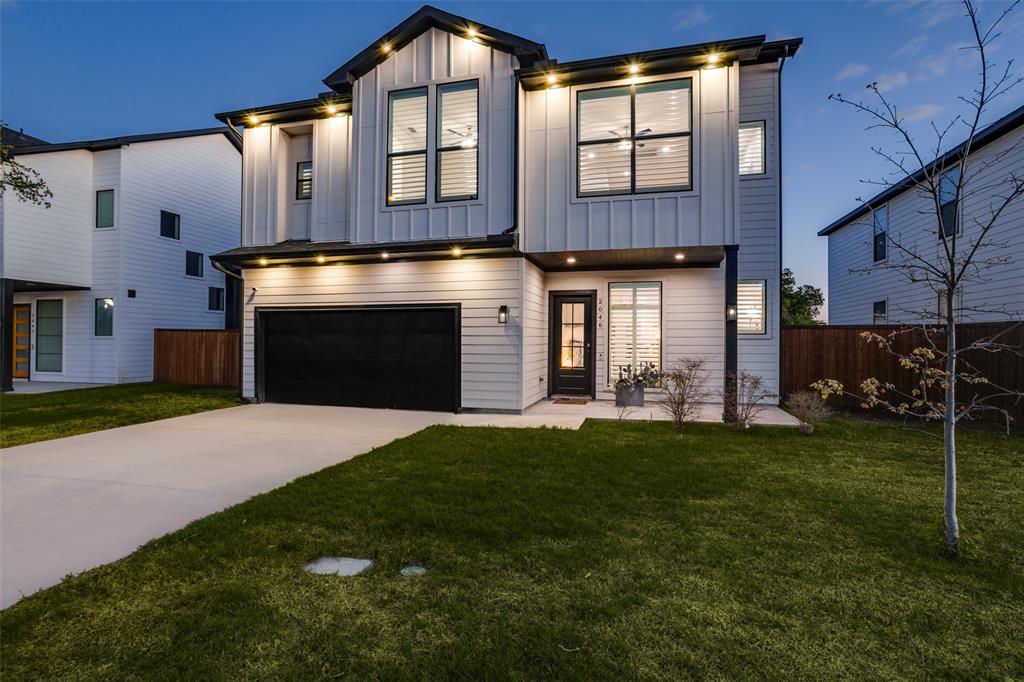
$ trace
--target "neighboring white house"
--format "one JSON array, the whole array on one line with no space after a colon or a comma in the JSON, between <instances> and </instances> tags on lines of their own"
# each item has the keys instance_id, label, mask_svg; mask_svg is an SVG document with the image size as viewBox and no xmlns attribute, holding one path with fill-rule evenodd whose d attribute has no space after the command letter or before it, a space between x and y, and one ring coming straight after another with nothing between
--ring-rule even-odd
<instances>
[{"instance_id":1,"label":"neighboring white house","mask_svg":"<svg viewBox=\"0 0 1024 682\"><path fill-rule=\"evenodd\" d=\"M233 291L226 291L225 276L208 261L210 255L239 245L241 158L237 132L223 127L80 142L18 146L12 152L17 161L39 172L53 194L50 208L22 202L10 191L3 196L0 214L4 379L30 380L96 383L151 381L154 328L223 329Z\"/></svg>"},{"instance_id":2,"label":"neighboring white house","mask_svg":"<svg viewBox=\"0 0 1024 682\"><path fill-rule=\"evenodd\" d=\"M898 265L904 257L893 241L921 255L941 248L935 212L924 195L911 188L923 176L920 172L882 192L817 233L828 238L828 320L830 324L866 325L937 321L940 309L939 297L926 283L911 284L903 273L886 265ZM959 317L962 322L986 322L1019 319L1024 315L1024 201L1018 200L1001 215L986 240L992 243L978 251L977 262L988 261L995 257L1008 261L984 272L984 278L968 278L959 290ZM958 240L963 249L975 241L978 227L974 219L983 220L1001 200L1002 191L1010 175L1024 176L1024 107L1020 107L978 133L968 156L968 170L985 166L985 171L972 178L966 188L967 196L960 206L951 192L942 209L959 212L962 235ZM928 168L952 168L963 151L963 143L933 162Z\"/></svg>"},{"instance_id":3,"label":"neighboring white house","mask_svg":"<svg viewBox=\"0 0 1024 682\"><path fill-rule=\"evenodd\" d=\"M650 362L663 369L686 357L706 357L716 394L738 370L755 371L776 387L779 361L780 193L779 87L782 64L800 47L801 39L767 42L759 36L563 63L550 58L544 45L425 6L325 78L329 91L311 99L217 114L227 125L244 126L242 246L213 257L243 277L243 395L255 400L444 410L519 411L552 394L609 398L621 366Z\"/></svg>"}]
</instances>

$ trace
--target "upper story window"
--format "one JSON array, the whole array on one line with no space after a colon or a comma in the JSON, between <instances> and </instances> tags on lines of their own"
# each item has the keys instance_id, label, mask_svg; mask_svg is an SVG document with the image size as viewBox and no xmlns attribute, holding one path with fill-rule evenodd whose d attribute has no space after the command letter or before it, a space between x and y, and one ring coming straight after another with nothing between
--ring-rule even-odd
<instances>
[{"instance_id":1,"label":"upper story window","mask_svg":"<svg viewBox=\"0 0 1024 682\"><path fill-rule=\"evenodd\" d=\"M437 86L437 158L436 162L437 182L436 201L445 201L475 199L477 194L479 125L478 120L478 86L475 80Z\"/></svg>"},{"instance_id":2,"label":"upper story window","mask_svg":"<svg viewBox=\"0 0 1024 682\"><path fill-rule=\"evenodd\" d=\"M203 254L198 252L186 251L186 262L185 275L193 277L203 277Z\"/></svg>"},{"instance_id":3,"label":"upper story window","mask_svg":"<svg viewBox=\"0 0 1024 682\"><path fill-rule=\"evenodd\" d=\"M592 196L687 190L691 189L691 79L677 79L634 85L578 91L577 96L577 196Z\"/></svg>"},{"instance_id":4,"label":"upper story window","mask_svg":"<svg viewBox=\"0 0 1024 682\"><path fill-rule=\"evenodd\" d=\"M750 175L760 175L765 173L765 121L740 122L738 133L739 167L739 175L743 176Z\"/></svg>"},{"instance_id":5,"label":"upper story window","mask_svg":"<svg viewBox=\"0 0 1024 682\"><path fill-rule=\"evenodd\" d=\"M101 190L96 192L96 216L95 228L106 228L114 226L114 190Z\"/></svg>"},{"instance_id":6,"label":"upper story window","mask_svg":"<svg viewBox=\"0 0 1024 682\"><path fill-rule=\"evenodd\" d=\"M737 332L741 334L766 334L766 280L752 280L750 281L738 281L737 286Z\"/></svg>"},{"instance_id":7,"label":"upper story window","mask_svg":"<svg viewBox=\"0 0 1024 682\"><path fill-rule=\"evenodd\" d=\"M887 301L884 300L873 302L872 317L872 322L876 325L883 325L887 323Z\"/></svg>"},{"instance_id":8,"label":"upper story window","mask_svg":"<svg viewBox=\"0 0 1024 682\"><path fill-rule=\"evenodd\" d=\"M313 176L312 161L303 161L296 164L296 179L295 198L298 200L306 200L311 199L313 187Z\"/></svg>"},{"instance_id":9,"label":"upper story window","mask_svg":"<svg viewBox=\"0 0 1024 682\"><path fill-rule=\"evenodd\" d=\"M888 227L887 206L882 206L874 211L873 216L873 259L875 263L886 259L887 255L887 235Z\"/></svg>"},{"instance_id":10,"label":"upper story window","mask_svg":"<svg viewBox=\"0 0 1024 682\"><path fill-rule=\"evenodd\" d=\"M387 167L387 205L417 204L426 202L427 158L427 110L428 88L411 89L389 93L388 114Z\"/></svg>"},{"instance_id":11,"label":"upper story window","mask_svg":"<svg viewBox=\"0 0 1024 682\"><path fill-rule=\"evenodd\" d=\"M939 239L953 237L954 230L958 229L958 186L960 182L960 168L956 167L943 174L940 181L940 207L942 222Z\"/></svg>"},{"instance_id":12,"label":"upper story window","mask_svg":"<svg viewBox=\"0 0 1024 682\"><path fill-rule=\"evenodd\" d=\"M162 210L160 212L160 235L172 239L180 239L180 215Z\"/></svg>"},{"instance_id":13,"label":"upper story window","mask_svg":"<svg viewBox=\"0 0 1024 682\"><path fill-rule=\"evenodd\" d=\"M208 311L224 311L225 307L225 291L223 287L208 287Z\"/></svg>"}]
</instances>

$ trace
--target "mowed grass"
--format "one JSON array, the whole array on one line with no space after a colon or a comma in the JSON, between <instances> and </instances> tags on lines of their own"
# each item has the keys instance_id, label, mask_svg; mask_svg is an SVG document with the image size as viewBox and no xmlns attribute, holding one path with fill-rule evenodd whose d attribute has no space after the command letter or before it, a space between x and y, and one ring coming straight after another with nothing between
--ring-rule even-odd
<instances>
[{"instance_id":1,"label":"mowed grass","mask_svg":"<svg viewBox=\"0 0 1024 682\"><path fill-rule=\"evenodd\" d=\"M663 424L590 422L580 431L434 427L231 508L147 545L131 556L25 599L1 613L3 679L520 679L1014 679L1024 672L1024 439L987 432L963 433L960 452L963 558L944 557L941 526L942 462L936 439L889 424L834 420L807 439L792 429L757 428L740 435L714 425L693 425L680 437ZM376 565L363 577L345 578L308 575L302 565L325 554L372 558ZM425 578L401 578L399 570L412 561L429 567Z\"/></svg>"},{"instance_id":2,"label":"mowed grass","mask_svg":"<svg viewBox=\"0 0 1024 682\"><path fill-rule=\"evenodd\" d=\"M122 426L196 413L239 404L236 389L151 383L135 383L35 394L6 393L0 396L0 447L4 448Z\"/></svg>"}]
</instances>

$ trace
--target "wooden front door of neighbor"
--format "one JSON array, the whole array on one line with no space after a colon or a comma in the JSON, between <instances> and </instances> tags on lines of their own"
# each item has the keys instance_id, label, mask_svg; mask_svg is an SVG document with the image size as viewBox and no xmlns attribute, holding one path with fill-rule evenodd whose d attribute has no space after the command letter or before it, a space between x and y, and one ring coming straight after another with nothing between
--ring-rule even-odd
<instances>
[{"instance_id":1,"label":"wooden front door of neighbor","mask_svg":"<svg viewBox=\"0 0 1024 682\"><path fill-rule=\"evenodd\" d=\"M549 303L550 317L550 378L551 394L594 396L594 322L595 292L552 292Z\"/></svg>"},{"instance_id":2,"label":"wooden front door of neighbor","mask_svg":"<svg viewBox=\"0 0 1024 682\"><path fill-rule=\"evenodd\" d=\"M13 305L12 342L13 348L12 371L12 377L17 378L29 379L30 345L30 305Z\"/></svg>"}]
</instances>

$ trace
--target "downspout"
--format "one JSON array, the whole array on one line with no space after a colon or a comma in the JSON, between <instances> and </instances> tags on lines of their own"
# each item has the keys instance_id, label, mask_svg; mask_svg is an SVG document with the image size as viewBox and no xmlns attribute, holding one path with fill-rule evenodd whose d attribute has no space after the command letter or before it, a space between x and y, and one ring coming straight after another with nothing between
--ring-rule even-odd
<instances>
[{"instance_id":1,"label":"downspout","mask_svg":"<svg viewBox=\"0 0 1024 682\"><path fill-rule=\"evenodd\" d=\"M776 176L778 187L778 261L779 265L777 294L778 304L779 335L778 342L778 371L777 382L778 392L782 394L783 362L784 354L782 350L783 330L782 332L783 316L782 284L783 260L783 181L782 177L783 159L782 80L782 74L791 47L787 44L779 66L777 90L777 117L778 157ZM780 401L783 396L779 395Z\"/></svg>"},{"instance_id":2,"label":"downspout","mask_svg":"<svg viewBox=\"0 0 1024 682\"><path fill-rule=\"evenodd\" d=\"M519 165L519 100L518 96L520 77L518 73L514 74L513 88L513 155L512 216L512 225L504 230L501 234L516 234L516 247L519 248L518 219L519 187L518 177Z\"/></svg>"}]
</instances>

